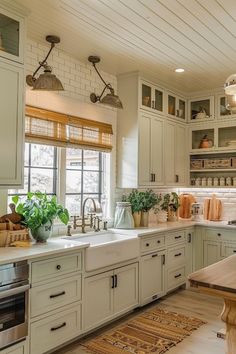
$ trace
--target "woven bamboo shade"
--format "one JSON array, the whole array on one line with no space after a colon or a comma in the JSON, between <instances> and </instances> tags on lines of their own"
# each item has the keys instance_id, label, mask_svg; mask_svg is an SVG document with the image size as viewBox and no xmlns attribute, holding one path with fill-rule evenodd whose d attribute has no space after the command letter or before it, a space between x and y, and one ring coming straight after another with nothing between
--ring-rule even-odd
<instances>
[{"instance_id":1,"label":"woven bamboo shade","mask_svg":"<svg viewBox=\"0 0 236 354\"><path fill-rule=\"evenodd\" d=\"M109 152L112 148L112 126L108 124L73 116L68 115L30 106L26 106L25 133L26 141L51 145L62 147L68 146Z\"/></svg>"}]
</instances>

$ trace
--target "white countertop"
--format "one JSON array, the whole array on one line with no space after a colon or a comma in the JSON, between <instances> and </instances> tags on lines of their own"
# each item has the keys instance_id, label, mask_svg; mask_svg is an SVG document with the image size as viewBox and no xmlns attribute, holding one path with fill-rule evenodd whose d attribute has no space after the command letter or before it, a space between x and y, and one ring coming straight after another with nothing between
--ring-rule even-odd
<instances>
[{"instance_id":1,"label":"white countertop","mask_svg":"<svg viewBox=\"0 0 236 354\"><path fill-rule=\"evenodd\" d=\"M80 242L71 240L67 240L59 238L50 238L47 243L36 243L29 247L0 247L0 265L12 262L18 262L16 261L35 259L41 257L55 255L61 253L65 253L82 249L88 247L89 243Z\"/></svg>"},{"instance_id":2,"label":"white countertop","mask_svg":"<svg viewBox=\"0 0 236 354\"><path fill-rule=\"evenodd\" d=\"M12 247L0 248L0 265L3 264L24 260L36 259L42 257L65 253L82 249L89 247L89 242L83 242L73 241L73 237L70 239L63 239L59 237L50 238L46 244L39 244L35 243L30 247ZM207 227L211 227L229 229L235 229L236 232L236 226L228 225L226 221L215 222L211 221L199 221L199 222L188 220L180 220L176 222L171 222L161 223L157 225L151 225L147 228L125 229L113 229L107 230L117 233L129 236L133 236L140 237L145 236L156 233L161 233L169 231L173 231L181 229L193 227L197 225ZM90 235L95 233L88 233L85 235ZM81 236L85 236L82 233Z\"/></svg>"},{"instance_id":3,"label":"white countertop","mask_svg":"<svg viewBox=\"0 0 236 354\"><path fill-rule=\"evenodd\" d=\"M204 220L200 221L184 220L182 219L176 222L172 222L160 223L156 225L150 225L150 226L146 228L142 227L133 229L112 229L114 232L124 234L131 235L135 235L139 237L140 237L155 233L171 231L198 226L211 227L229 229L235 229L236 231L236 226L230 225L229 226L227 221L210 221Z\"/></svg>"}]
</instances>

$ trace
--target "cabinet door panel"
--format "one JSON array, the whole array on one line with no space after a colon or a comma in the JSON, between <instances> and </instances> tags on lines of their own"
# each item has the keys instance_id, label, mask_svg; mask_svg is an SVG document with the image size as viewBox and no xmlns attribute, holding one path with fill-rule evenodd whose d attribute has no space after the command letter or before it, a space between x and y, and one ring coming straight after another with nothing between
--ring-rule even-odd
<instances>
[{"instance_id":1,"label":"cabinet door panel","mask_svg":"<svg viewBox=\"0 0 236 354\"><path fill-rule=\"evenodd\" d=\"M154 175L154 184L158 185L163 184L164 184L163 165L163 142L164 126L164 122L161 120L155 118L152 120L151 127L151 171Z\"/></svg>"},{"instance_id":2,"label":"cabinet door panel","mask_svg":"<svg viewBox=\"0 0 236 354\"><path fill-rule=\"evenodd\" d=\"M141 281L141 303L144 304L154 300L160 297L164 294L164 271L163 258L164 254L160 252L141 257L141 271L140 269L141 275L140 279Z\"/></svg>"},{"instance_id":3,"label":"cabinet door panel","mask_svg":"<svg viewBox=\"0 0 236 354\"><path fill-rule=\"evenodd\" d=\"M139 127L139 184L142 185L150 184L151 164L150 143L151 120L151 118L144 114L142 114L140 118Z\"/></svg>"},{"instance_id":4,"label":"cabinet door panel","mask_svg":"<svg viewBox=\"0 0 236 354\"><path fill-rule=\"evenodd\" d=\"M136 263L131 265L120 268L114 271L114 274L117 278L117 285L114 290L114 314L121 313L126 311L134 307L138 304L138 264Z\"/></svg>"},{"instance_id":5,"label":"cabinet door panel","mask_svg":"<svg viewBox=\"0 0 236 354\"><path fill-rule=\"evenodd\" d=\"M112 315L113 311L113 300L112 281L113 271L103 273L96 276L93 276L85 279L85 286L84 309L84 328L87 329L94 327L106 321Z\"/></svg>"},{"instance_id":6,"label":"cabinet door panel","mask_svg":"<svg viewBox=\"0 0 236 354\"><path fill-rule=\"evenodd\" d=\"M172 186L175 182L174 175L175 177L175 125L174 123L166 122L165 133L165 176L166 184L172 184Z\"/></svg>"},{"instance_id":7,"label":"cabinet door panel","mask_svg":"<svg viewBox=\"0 0 236 354\"><path fill-rule=\"evenodd\" d=\"M215 263L219 261L220 259L220 243L216 242L206 241L205 240L203 245L204 261L204 266L207 266Z\"/></svg>"},{"instance_id":8,"label":"cabinet door panel","mask_svg":"<svg viewBox=\"0 0 236 354\"><path fill-rule=\"evenodd\" d=\"M186 182L186 177L187 157L187 151L186 136L186 132L185 127L176 125L175 130L175 174L177 177L176 182L177 183L175 184L182 185Z\"/></svg>"},{"instance_id":9,"label":"cabinet door panel","mask_svg":"<svg viewBox=\"0 0 236 354\"><path fill-rule=\"evenodd\" d=\"M22 181L22 168L23 164L22 155L23 145L22 147L23 133L23 69L17 66L0 63L0 104L1 108L0 123L1 128L0 137L0 185L7 186L21 185Z\"/></svg>"}]
</instances>

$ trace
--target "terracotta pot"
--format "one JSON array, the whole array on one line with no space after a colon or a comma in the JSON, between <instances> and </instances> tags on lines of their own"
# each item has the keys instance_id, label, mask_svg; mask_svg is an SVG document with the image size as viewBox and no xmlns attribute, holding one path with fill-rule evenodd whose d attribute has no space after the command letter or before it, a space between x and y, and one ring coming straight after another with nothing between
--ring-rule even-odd
<instances>
[{"instance_id":1,"label":"terracotta pot","mask_svg":"<svg viewBox=\"0 0 236 354\"><path fill-rule=\"evenodd\" d=\"M144 227L148 227L149 219L149 212L142 211L141 214L141 222L140 226Z\"/></svg>"},{"instance_id":2,"label":"terracotta pot","mask_svg":"<svg viewBox=\"0 0 236 354\"><path fill-rule=\"evenodd\" d=\"M139 212L134 212L133 215L134 223L134 227L140 227L141 219L141 211Z\"/></svg>"}]
</instances>

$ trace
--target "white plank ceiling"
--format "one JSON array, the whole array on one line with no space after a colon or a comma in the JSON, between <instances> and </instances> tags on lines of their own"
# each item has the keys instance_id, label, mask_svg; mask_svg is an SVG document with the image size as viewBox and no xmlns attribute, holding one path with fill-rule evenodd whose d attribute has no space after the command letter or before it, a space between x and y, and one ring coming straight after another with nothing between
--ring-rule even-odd
<instances>
[{"instance_id":1,"label":"white plank ceiling","mask_svg":"<svg viewBox=\"0 0 236 354\"><path fill-rule=\"evenodd\" d=\"M40 42L45 43L44 37L48 34L55 34L61 36L61 42L58 47L64 50L80 60L86 62L88 55L95 54L101 56L102 60L100 66L103 70L116 74L137 70L141 71L170 86L189 93L218 87L222 87L227 76L236 72L236 0L16 0L14 1L29 8L31 12L28 18L28 36ZM174 68L184 68L185 72L181 74L174 73Z\"/></svg>"}]
</instances>

